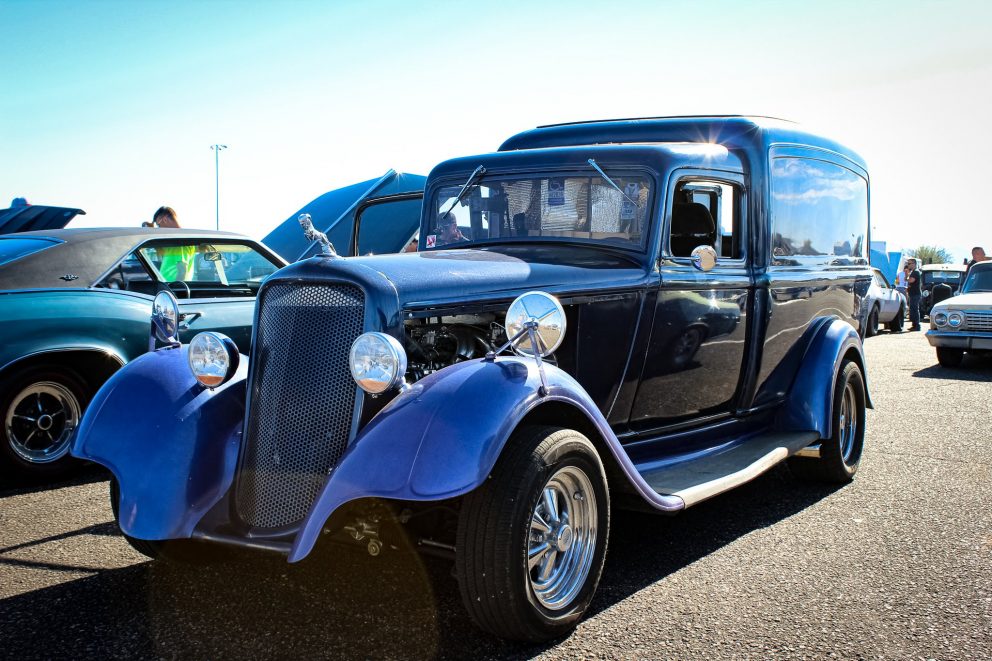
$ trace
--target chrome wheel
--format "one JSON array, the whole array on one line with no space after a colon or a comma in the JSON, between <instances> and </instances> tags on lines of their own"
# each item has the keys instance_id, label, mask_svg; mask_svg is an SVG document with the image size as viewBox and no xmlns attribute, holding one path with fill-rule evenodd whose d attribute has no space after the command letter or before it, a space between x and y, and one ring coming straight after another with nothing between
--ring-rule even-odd
<instances>
[{"instance_id":1,"label":"chrome wheel","mask_svg":"<svg viewBox=\"0 0 992 661\"><path fill-rule=\"evenodd\" d=\"M560 610L568 607L584 586L592 565L596 550L598 513L595 493L587 474L576 466L566 466L555 473L545 485L531 515L528 555L529 585L538 602L549 610Z\"/></svg>"},{"instance_id":2,"label":"chrome wheel","mask_svg":"<svg viewBox=\"0 0 992 661\"><path fill-rule=\"evenodd\" d=\"M842 457L845 464L850 464L854 451L858 428L856 392L852 383L848 382L845 388L842 400L839 421L839 437Z\"/></svg>"},{"instance_id":3,"label":"chrome wheel","mask_svg":"<svg viewBox=\"0 0 992 661\"><path fill-rule=\"evenodd\" d=\"M44 464L56 461L68 453L71 437L81 418L81 407L77 396L64 385L51 381L43 381L29 385L13 398L6 412L4 423L8 443L15 454L25 461L36 464Z\"/></svg>"}]
</instances>

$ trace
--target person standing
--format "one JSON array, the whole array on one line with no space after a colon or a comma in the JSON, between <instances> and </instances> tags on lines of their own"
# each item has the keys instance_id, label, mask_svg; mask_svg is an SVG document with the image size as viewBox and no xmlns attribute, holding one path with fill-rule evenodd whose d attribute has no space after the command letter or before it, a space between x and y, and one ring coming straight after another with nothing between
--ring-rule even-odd
<instances>
[{"instance_id":1,"label":"person standing","mask_svg":"<svg viewBox=\"0 0 992 661\"><path fill-rule=\"evenodd\" d=\"M907 263L910 269L907 279L907 290L909 305L909 311L911 326L909 331L920 331L920 304L922 292L921 285L922 275L918 268L915 259L910 259Z\"/></svg>"},{"instance_id":2,"label":"person standing","mask_svg":"<svg viewBox=\"0 0 992 661\"><path fill-rule=\"evenodd\" d=\"M904 268L897 273L896 278L896 290L904 296L906 296L907 289L907 285L908 269L904 267Z\"/></svg>"},{"instance_id":3,"label":"person standing","mask_svg":"<svg viewBox=\"0 0 992 661\"><path fill-rule=\"evenodd\" d=\"M967 262L967 268L970 272L971 267L976 263L988 260L989 259L986 254L983 248L979 246L974 246L971 251L972 257L971 261Z\"/></svg>"},{"instance_id":4,"label":"person standing","mask_svg":"<svg viewBox=\"0 0 992 661\"><path fill-rule=\"evenodd\" d=\"M194 259L196 254L196 249L194 245L181 245L179 246L168 246L157 249L162 259L159 271L167 282L181 281L189 279L192 275ZM162 205L153 215L153 225L162 228L172 228L177 229L181 228L176 212L170 207Z\"/></svg>"}]
</instances>

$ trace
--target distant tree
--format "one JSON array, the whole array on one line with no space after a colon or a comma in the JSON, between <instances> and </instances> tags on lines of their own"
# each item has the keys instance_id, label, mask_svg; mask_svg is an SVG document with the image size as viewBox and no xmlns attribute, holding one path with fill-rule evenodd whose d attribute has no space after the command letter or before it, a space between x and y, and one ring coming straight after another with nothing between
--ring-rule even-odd
<instances>
[{"instance_id":1,"label":"distant tree","mask_svg":"<svg viewBox=\"0 0 992 661\"><path fill-rule=\"evenodd\" d=\"M908 254L916 258L920 264L937 264L950 263L952 260L951 254L944 249L936 246L922 245L914 250L908 251Z\"/></svg>"}]
</instances>

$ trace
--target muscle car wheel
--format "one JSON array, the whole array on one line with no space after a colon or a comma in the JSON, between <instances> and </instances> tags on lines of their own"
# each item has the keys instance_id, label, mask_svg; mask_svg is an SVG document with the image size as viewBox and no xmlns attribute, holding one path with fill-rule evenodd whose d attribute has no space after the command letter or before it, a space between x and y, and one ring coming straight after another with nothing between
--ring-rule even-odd
<instances>
[{"instance_id":1,"label":"muscle car wheel","mask_svg":"<svg viewBox=\"0 0 992 661\"><path fill-rule=\"evenodd\" d=\"M937 347L936 353L939 364L944 367L959 367L963 361L964 350L942 347Z\"/></svg>"},{"instance_id":2,"label":"muscle car wheel","mask_svg":"<svg viewBox=\"0 0 992 661\"><path fill-rule=\"evenodd\" d=\"M820 442L820 458L794 457L789 460L790 469L800 477L820 481L839 483L850 482L857 471L862 453L865 429L866 394L863 375L857 363L848 359L842 364L835 387L833 405L832 436Z\"/></svg>"},{"instance_id":3,"label":"muscle car wheel","mask_svg":"<svg viewBox=\"0 0 992 661\"><path fill-rule=\"evenodd\" d=\"M899 312L895 318L891 321L887 323L887 327L889 331L894 332L901 332L903 328L903 322L905 314L905 306L900 306Z\"/></svg>"},{"instance_id":4,"label":"muscle car wheel","mask_svg":"<svg viewBox=\"0 0 992 661\"><path fill-rule=\"evenodd\" d=\"M865 332L866 337L871 337L877 335L878 331L878 321L879 309L877 305L872 308L867 320L866 333Z\"/></svg>"},{"instance_id":5,"label":"muscle car wheel","mask_svg":"<svg viewBox=\"0 0 992 661\"><path fill-rule=\"evenodd\" d=\"M23 371L4 381L0 386L0 458L7 467L21 477L50 479L68 471L75 461L68 453L74 432L80 421L87 399L87 389L73 373L64 369L44 368Z\"/></svg>"},{"instance_id":6,"label":"muscle car wheel","mask_svg":"<svg viewBox=\"0 0 992 661\"><path fill-rule=\"evenodd\" d=\"M487 482L466 497L460 515L456 545L456 571L465 607L478 626L500 637L526 641L540 641L559 637L572 629L585 612L595 592L602 571L609 526L609 499L604 468L594 446L585 436L573 430L543 427L525 427L513 435Z\"/></svg>"}]
</instances>

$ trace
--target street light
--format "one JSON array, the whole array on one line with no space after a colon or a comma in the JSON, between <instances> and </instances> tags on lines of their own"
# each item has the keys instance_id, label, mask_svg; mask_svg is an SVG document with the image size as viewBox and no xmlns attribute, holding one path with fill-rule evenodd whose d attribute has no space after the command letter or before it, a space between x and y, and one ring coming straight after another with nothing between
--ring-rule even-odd
<instances>
[{"instance_id":1,"label":"street light","mask_svg":"<svg viewBox=\"0 0 992 661\"><path fill-rule=\"evenodd\" d=\"M210 148L215 151L215 179L216 201L216 229L219 230L219 155L220 151L227 148L227 145L219 144L214 144Z\"/></svg>"}]
</instances>

